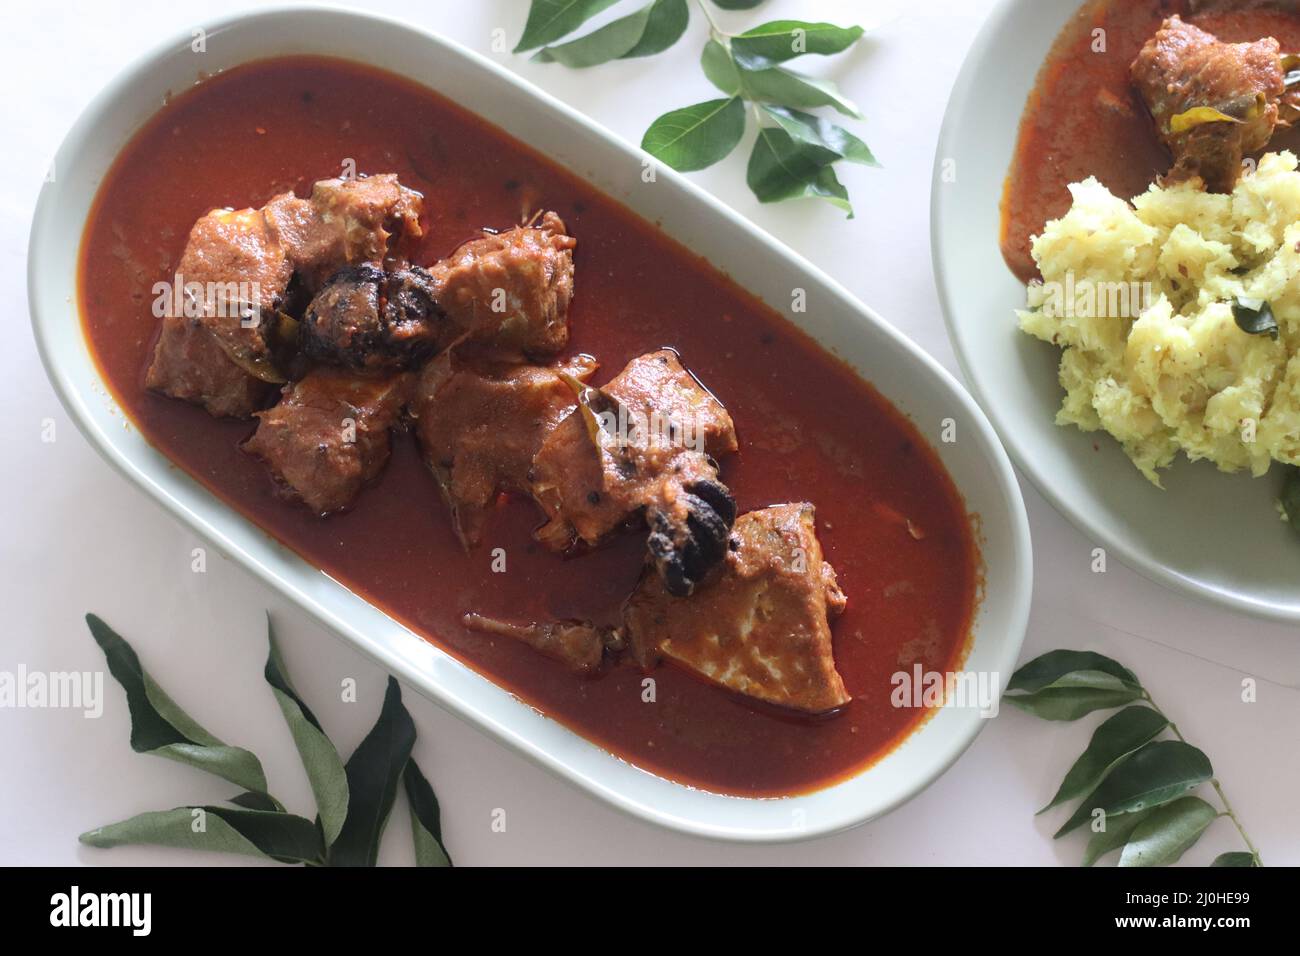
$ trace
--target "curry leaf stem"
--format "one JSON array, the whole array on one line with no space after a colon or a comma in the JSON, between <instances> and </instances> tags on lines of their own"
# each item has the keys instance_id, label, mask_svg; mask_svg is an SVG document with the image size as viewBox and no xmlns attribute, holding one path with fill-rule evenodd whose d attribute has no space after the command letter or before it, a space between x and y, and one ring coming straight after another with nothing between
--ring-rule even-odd
<instances>
[{"instance_id":1,"label":"curry leaf stem","mask_svg":"<svg viewBox=\"0 0 1300 956\"><path fill-rule=\"evenodd\" d=\"M1262 867L1262 860L1259 851L1247 833L1216 776L1211 778L1210 783L1217 794L1224 808L1224 815L1230 818L1249 850L1257 865ZM1145 688L1142 695L1149 705L1168 720L1168 727L1177 739L1185 743L1187 742L1181 733L1175 722L1169 719L1154 700Z\"/></svg>"},{"instance_id":2,"label":"curry leaf stem","mask_svg":"<svg viewBox=\"0 0 1300 956\"><path fill-rule=\"evenodd\" d=\"M727 41L731 35L724 32L720 28L709 10L705 0L696 0L696 4L700 9L709 26L710 35L725 47L729 46Z\"/></svg>"}]
</instances>

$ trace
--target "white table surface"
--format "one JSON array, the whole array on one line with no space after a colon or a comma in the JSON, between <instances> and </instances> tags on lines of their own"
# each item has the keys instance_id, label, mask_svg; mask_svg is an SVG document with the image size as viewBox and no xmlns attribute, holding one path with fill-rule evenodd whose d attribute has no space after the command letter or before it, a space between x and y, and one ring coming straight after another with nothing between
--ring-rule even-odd
<instances>
[{"instance_id":1,"label":"white table surface","mask_svg":"<svg viewBox=\"0 0 1300 956\"><path fill-rule=\"evenodd\" d=\"M224 2L14 4L0 35L0 117L7 167L0 184L0 267L10 295L2 314L7 344L0 352L0 609L0 671L103 670L103 660L81 618L97 611L130 639L154 676L211 731L262 756L273 791L301 813L313 805L289 735L260 674L265 654L263 609L272 611L295 682L345 754L362 738L378 710L384 673L214 552L203 575L191 572L193 537L99 459L69 421L45 378L29 330L25 293L25 254L32 207L47 165L65 131L96 90L145 48L233 8ZM798 845L757 848L715 844L668 833L626 817L552 777L408 690L405 699L420 732L416 754L440 797L448 847L459 864L1076 864L1083 837L1052 842L1055 815L1035 819L1098 719L1050 725L1007 707L945 776L901 810L852 832ZM1134 668L1190 740L1204 749L1268 863L1300 864L1300 634L1296 628L1241 616L1166 590L1112 561L1104 575L1088 571L1093 546L1022 481L1034 539L1036 595L1023 659L1056 647L1087 648L1114 656ZM828 271L953 371L957 368L942 325L930 262L928 214L932 157L948 92L970 42L994 0L772 0L760 11L723 18L737 24L785 16L880 25L854 52L824 64L868 116L859 128L886 168L842 171L859 216L847 222L831 208L807 202L761 207L744 186L744 151L695 176L698 183ZM230 786L171 762L131 753L124 695L107 679L104 715L95 721L69 710L0 709L0 864L219 864L243 859L151 848L89 849L76 843L79 832L144 810L224 799ZM696 10L689 35L666 55L578 72L494 53L499 61L634 142L658 113L714 95L696 65L704 28ZM527 5L521 0L423 0L356 4L409 18L490 55L493 29L518 37ZM391 865L411 862L407 814L399 804L380 858ZM1239 845L1232 827L1220 820L1190 856L1201 863ZM338 687L347 676L358 682L359 703L342 703ZM1258 681L1257 702L1243 703L1240 687L1247 676ZM496 807L508 811L505 833L490 826ZM55 423L55 441L41 440L47 418Z\"/></svg>"}]
</instances>

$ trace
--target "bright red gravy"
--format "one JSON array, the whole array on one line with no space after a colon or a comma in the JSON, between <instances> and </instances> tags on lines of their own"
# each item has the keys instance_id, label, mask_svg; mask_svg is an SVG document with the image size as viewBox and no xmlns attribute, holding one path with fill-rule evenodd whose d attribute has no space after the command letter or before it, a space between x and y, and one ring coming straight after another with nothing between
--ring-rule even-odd
<instances>
[{"instance_id":1,"label":"bright red gravy","mask_svg":"<svg viewBox=\"0 0 1300 956\"><path fill-rule=\"evenodd\" d=\"M853 772L897 745L924 717L924 712L890 707L890 676L914 660L938 672L958 666L965 651L978 587L978 557L970 519L953 484L918 431L868 385L788 322L651 225L507 135L440 97L399 77L341 60L286 58L250 64L206 80L169 103L129 142L102 186L82 241L81 298L86 334L116 398L150 441L215 494L317 567L536 708L640 767L688 784L735 795L782 795L815 789ZM630 535L595 553L562 561L531 542L538 515L527 501L504 501L481 548L467 555L459 547L432 477L422 468L412 437L398 436L388 469L349 512L322 520L278 496L264 466L238 449L254 425L213 419L200 408L145 392L141 381L160 322L151 314L152 284L171 277L193 221L215 206L257 206L287 188L307 195L314 180L335 176L349 157L361 172L393 172L427 198L422 263L446 255L483 226L506 228L537 207L557 210L578 240L571 349L599 357L603 382L637 354L668 344L726 405L736 421L742 450L722 465L742 511L804 498L816 503L820 536L850 603L834 626L836 662L855 701L837 716L811 721L762 709L667 666L657 669L657 703L641 702L641 673L620 667L587 681L516 643L466 631L459 619L469 609L509 619L611 618L637 579L645 538ZM507 548L508 573L490 573L490 550ZM925 535L916 541L905 518Z\"/></svg>"}]
</instances>

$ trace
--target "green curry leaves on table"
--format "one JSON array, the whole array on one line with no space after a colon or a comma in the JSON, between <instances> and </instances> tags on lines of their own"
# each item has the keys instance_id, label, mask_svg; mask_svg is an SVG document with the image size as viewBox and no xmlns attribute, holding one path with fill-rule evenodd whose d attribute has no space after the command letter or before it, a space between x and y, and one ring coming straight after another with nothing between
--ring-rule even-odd
<instances>
[{"instance_id":1,"label":"green curry leaves on table","mask_svg":"<svg viewBox=\"0 0 1300 956\"><path fill-rule=\"evenodd\" d=\"M263 675L276 697L302 761L317 805L315 821L292 813L269 792L261 762L250 751L224 743L198 724L154 682L129 644L93 613L86 618L92 634L105 654L111 674L125 689L132 723L131 744L134 751L165 757L215 775L243 789L228 800L231 806L203 805L148 812L81 834L81 842L98 847L145 844L240 854L311 866L375 866L383 832L400 786L408 797L417 866L451 866L451 860L442 843L439 805L431 787L411 755L417 732L403 704L398 683L390 676L379 719L345 764L315 716L290 683L268 619L269 652Z\"/></svg>"},{"instance_id":2,"label":"green curry leaves on table","mask_svg":"<svg viewBox=\"0 0 1300 956\"><path fill-rule=\"evenodd\" d=\"M708 0L695 0L709 27L701 59L703 74L724 96L669 111L654 121L644 135L641 148L670 167L685 172L709 167L733 152L745 134L747 115L753 118L757 133L748 163L747 182L754 195L764 204L803 197L820 198L853 215L848 193L834 171L840 160L871 166L879 165L868 146L845 128L809 111L825 107L856 120L863 118L856 105L831 82L812 77L782 65L804 55L835 55L854 45L864 32L861 27L795 20L773 20L737 34L722 31L710 11ZM516 53L535 50L532 60L582 69L616 60L650 56L667 50L685 34L690 18L689 0L649 0L637 9L576 38L559 43L617 0L533 0ZM763 0L711 0L714 6L727 10L746 10L758 7Z\"/></svg>"},{"instance_id":3,"label":"green curry leaves on table","mask_svg":"<svg viewBox=\"0 0 1300 956\"><path fill-rule=\"evenodd\" d=\"M1219 854L1211 866L1248 867L1261 865L1259 852L1249 839L1213 772L1208 756L1184 740L1176 725L1160 710L1132 671L1110 658L1091 652L1056 649L1025 664L1012 676L1004 700L1029 713L1048 720L1073 721L1095 711L1121 708L1097 727L1084 753L1075 761L1051 801L1039 813L1078 799L1076 808L1054 835L1058 838L1086 824L1092 829L1082 864L1089 867L1107 853L1120 849L1120 867L1164 866L1178 861L1217 817L1226 816L1233 822L1249 850ZM1192 792L1205 782L1211 784L1223 807L1221 811ZM1159 739L1166 731L1174 737Z\"/></svg>"}]
</instances>

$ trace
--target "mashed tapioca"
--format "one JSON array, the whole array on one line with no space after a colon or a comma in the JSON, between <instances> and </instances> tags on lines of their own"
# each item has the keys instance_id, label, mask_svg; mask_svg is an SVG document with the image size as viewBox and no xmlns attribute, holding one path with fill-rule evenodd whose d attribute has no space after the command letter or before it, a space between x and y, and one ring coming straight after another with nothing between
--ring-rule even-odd
<instances>
[{"instance_id":1,"label":"mashed tapioca","mask_svg":"<svg viewBox=\"0 0 1300 956\"><path fill-rule=\"evenodd\" d=\"M1074 205L1064 217L1049 223L1031 247L1044 281L1030 285L1027 309L1017 314L1023 331L1064 348L1058 375L1066 395L1056 421L1090 431L1104 429L1118 440L1140 471L1159 486L1158 470L1169 465L1181 449L1190 459L1208 459L1227 472L1248 469L1258 477L1275 461L1300 465L1300 173L1293 153L1264 155L1254 174L1242 177L1231 195L1210 194L1188 185L1151 189L1128 204L1091 178L1070 186Z\"/></svg>"}]
</instances>

